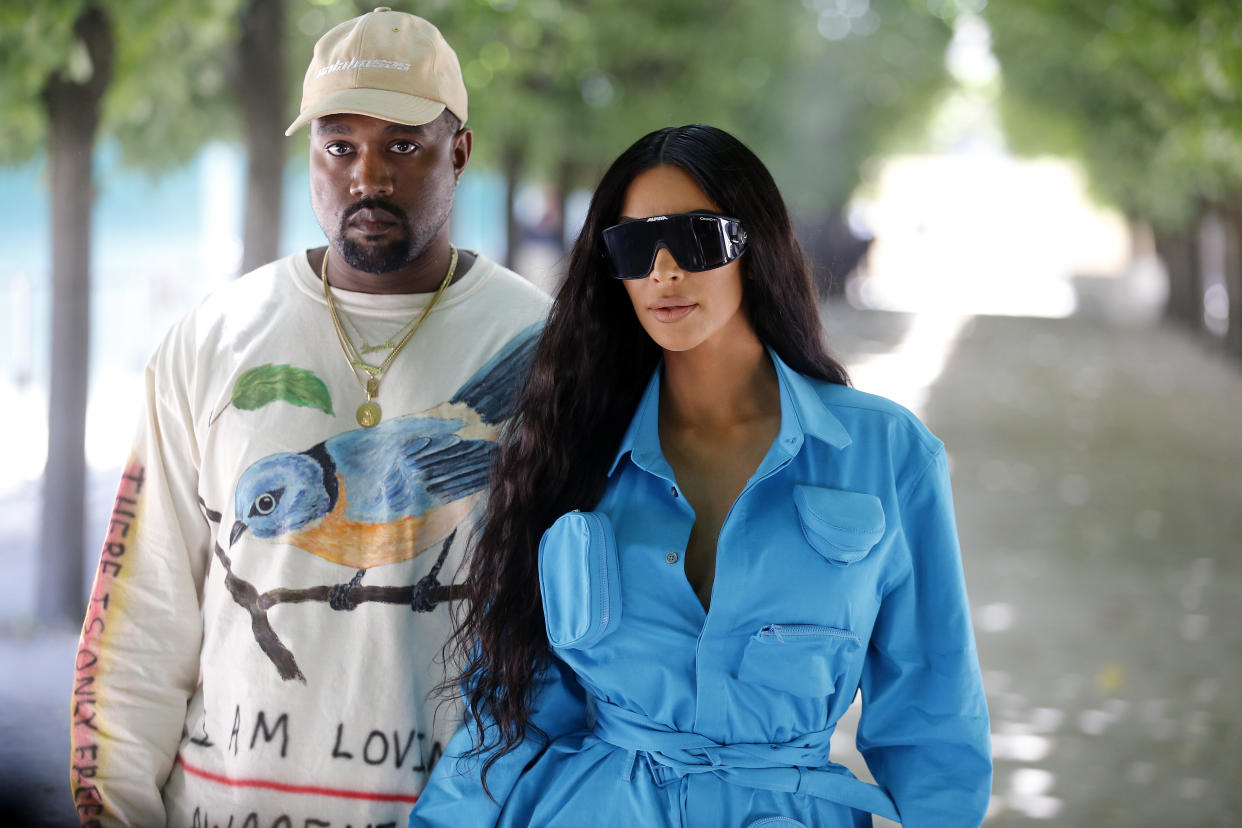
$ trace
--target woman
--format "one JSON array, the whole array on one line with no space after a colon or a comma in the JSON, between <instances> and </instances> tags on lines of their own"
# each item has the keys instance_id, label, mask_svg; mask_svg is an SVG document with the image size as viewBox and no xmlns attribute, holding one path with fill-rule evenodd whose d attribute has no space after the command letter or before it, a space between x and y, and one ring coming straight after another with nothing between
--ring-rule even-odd
<instances>
[{"instance_id":1,"label":"woman","mask_svg":"<svg viewBox=\"0 0 1242 828\"><path fill-rule=\"evenodd\" d=\"M844 369L825 353L810 281L781 198L766 168L743 144L718 129L697 125L651 132L614 161L595 193L497 466L487 516L468 578L471 603L458 632L469 715L413 810L410 825L853 826L870 824L869 811L914 826L976 826L987 808L991 774L987 716L969 619L943 447L907 410L848 387ZM859 688L864 701L856 742L880 786L865 784L828 759L830 735Z\"/></svg>"}]
</instances>

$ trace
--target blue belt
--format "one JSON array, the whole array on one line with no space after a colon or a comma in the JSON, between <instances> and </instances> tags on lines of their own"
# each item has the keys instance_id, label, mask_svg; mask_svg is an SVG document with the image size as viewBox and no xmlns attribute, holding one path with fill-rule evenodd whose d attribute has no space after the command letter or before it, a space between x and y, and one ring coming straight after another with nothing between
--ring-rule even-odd
<instances>
[{"instance_id":1,"label":"blue belt","mask_svg":"<svg viewBox=\"0 0 1242 828\"><path fill-rule=\"evenodd\" d=\"M899 822L897 807L884 789L856 778L844 766L826 762L832 729L803 735L787 743L759 743L719 744L697 733L676 731L657 724L640 714L595 698L597 719L594 733L598 738L630 753L625 779L631 779L638 761L644 761L657 785L665 786L691 774L710 773L731 783L752 788L810 795Z\"/></svg>"}]
</instances>

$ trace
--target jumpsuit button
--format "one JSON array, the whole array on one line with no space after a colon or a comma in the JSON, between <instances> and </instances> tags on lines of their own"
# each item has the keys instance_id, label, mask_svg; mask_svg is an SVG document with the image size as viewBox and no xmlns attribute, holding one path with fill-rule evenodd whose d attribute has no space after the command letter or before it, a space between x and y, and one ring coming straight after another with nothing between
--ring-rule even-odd
<instances>
[{"instance_id":1,"label":"jumpsuit button","mask_svg":"<svg viewBox=\"0 0 1242 828\"><path fill-rule=\"evenodd\" d=\"M670 489L671 493L674 498L678 498L679 494L676 486L672 486Z\"/></svg>"},{"instance_id":2,"label":"jumpsuit button","mask_svg":"<svg viewBox=\"0 0 1242 828\"><path fill-rule=\"evenodd\" d=\"M675 564L679 560L679 556L677 552L669 552L666 556L666 561L670 564Z\"/></svg>"}]
</instances>

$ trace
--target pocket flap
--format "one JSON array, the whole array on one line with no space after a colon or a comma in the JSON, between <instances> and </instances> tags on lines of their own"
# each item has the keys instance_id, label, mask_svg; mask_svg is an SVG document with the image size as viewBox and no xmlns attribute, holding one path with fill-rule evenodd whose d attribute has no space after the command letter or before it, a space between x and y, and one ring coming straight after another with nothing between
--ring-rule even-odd
<instances>
[{"instance_id":1,"label":"pocket flap","mask_svg":"<svg viewBox=\"0 0 1242 828\"><path fill-rule=\"evenodd\" d=\"M550 643L556 647L584 649L593 645L616 628L621 616L619 562L611 523L605 514L594 512L581 512L575 510L559 517L541 537L539 549L539 574L546 628Z\"/></svg>"},{"instance_id":2,"label":"pocket flap","mask_svg":"<svg viewBox=\"0 0 1242 828\"><path fill-rule=\"evenodd\" d=\"M883 536L886 524L883 508L879 498L870 494L803 485L796 485L794 491L794 498L806 540L822 555L834 564L845 565L861 560Z\"/></svg>"}]
</instances>

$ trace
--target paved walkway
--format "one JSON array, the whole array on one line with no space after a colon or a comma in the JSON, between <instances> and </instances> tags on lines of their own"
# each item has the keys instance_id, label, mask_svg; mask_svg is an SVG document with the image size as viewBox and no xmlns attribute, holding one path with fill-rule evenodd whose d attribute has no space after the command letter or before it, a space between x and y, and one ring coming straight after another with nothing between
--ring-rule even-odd
<instances>
[{"instance_id":1,"label":"paved walkway","mask_svg":"<svg viewBox=\"0 0 1242 828\"><path fill-rule=\"evenodd\" d=\"M992 715L997 770L991 824L1081 826L1236 826L1242 799L1242 609L1242 367L1175 330L1110 325L1082 315L1064 320L977 318L967 327L943 376L932 391L924 417L949 446L967 575Z\"/></svg>"},{"instance_id":2,"label":"paved walkway","mask_svg":"<svg viewBox=\"0 0 1242 828\"><path fill-rule=\"evenodd\" d=\"M1167 328L1119 324L1090 313L1063 320L979 317L957 324L932 324L904 315L834 309L827 315L834 342L865 388L903 376L931 378L923 366L907 372L935 343L901 343L919 331L958 332L947 344L948 363L916 406L949 448L968 580L993 721L997 774L989 826L1235 826L1242 802L1242 615L1237 598L1242 592L1242 364L1230 363L1209 347ZM71 823L67 778L67 714L74 636L24 628L11 609L30 606L16 595L32 586L9 581L0 628L0 777L38 803L45 826ZM0 512L26 508L34 525L31 499L5 498Z\"/></svg>"}]
</instances>

